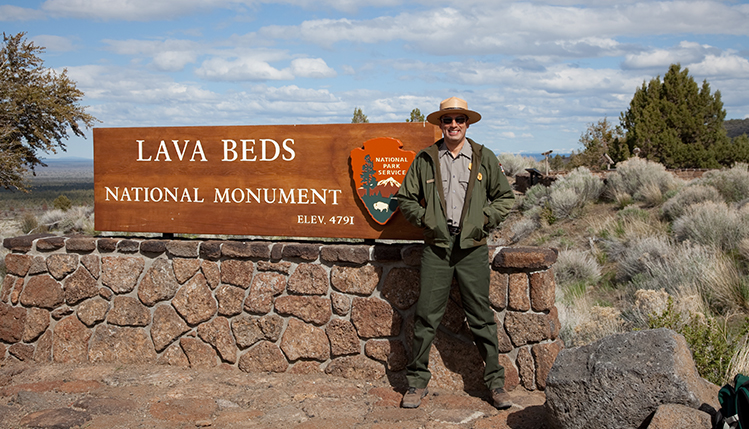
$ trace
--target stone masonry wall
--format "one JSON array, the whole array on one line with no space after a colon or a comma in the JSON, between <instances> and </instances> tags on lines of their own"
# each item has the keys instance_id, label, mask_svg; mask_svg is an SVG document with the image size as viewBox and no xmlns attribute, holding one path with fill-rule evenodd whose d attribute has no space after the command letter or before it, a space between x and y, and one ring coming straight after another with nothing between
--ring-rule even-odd
<instances>
[{"instance_id":1,"label":"stone masonry wall","mask_svg":"<svg viewBox=\"0 0 749 429\"><path fill-rule=\"evenodd\" d=\"M71 363L163 364L190 367L224 367L250 372L322 373L357 379L374 379L386 376L395 387L405 387L404 369L410 353L414 306L419 294L419 267L422 245L360 245L250 241L219 241L65 237L37 235L5 239L7 273L0 289L0 360ZM552 268L557 252L541 248L489 248L493 268L490 298L499 327L500 359L506 370L506 386L509 390L520 384L529 390L544 389L546 377L561 347ZM483 390L483 363L472 342L455 286L430 357L431 386L450 389Z\"/></svg>"}]
</instances>

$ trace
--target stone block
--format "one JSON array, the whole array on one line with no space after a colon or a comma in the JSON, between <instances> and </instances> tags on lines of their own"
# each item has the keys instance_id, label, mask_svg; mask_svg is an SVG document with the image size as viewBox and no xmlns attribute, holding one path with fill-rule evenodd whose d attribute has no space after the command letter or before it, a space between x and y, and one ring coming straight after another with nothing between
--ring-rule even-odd
<instances>
[{"instance_id":1,"label":"stone block","mask_svg":"<svg viewBox=\"0 0 749 429\"><path fill-rule=\"evenodd\" d=\"M551 426L562 429L586 427L607 428L627 428L638 427L663 404L681 404L695 409L705 402L718 410L717 396L718 386L713 385L700 377L693 362L690 351L683 337L670 330L663 329L636 331L606 337L589 345L560 351L546 380L546 409Z\"/></svg>"},{"instance_id":2,"label":"stone block","mask_svg":"<svg viewBox=\"0 0 749 429\"><path fill-rule=\"evenodd\" d=\"M96 297L96 298L85 301L79 305L76 313L78 317L86 326L91 327L105 320L107 312L109 308L109 302L100 297Z\"/></svg>"},{"instance_id":3,"label":"stone block","mask_svg":"<svg viewBox=\"0 0 749 429\"><path fill-rule=\"evenodd\" d=\"M261 261L257 261L257 267L258 271L271 271L276 272L287 275L290 273L292 265L290 262L283 261L277 262Z\"/></svg>"},{"instance_id":4,"label":"stone block","mask_svg":"<svg viewBox=\"0 0 749 429\"><path fill-rule=\"evenodd\" d=\"M379 283L382 275L382 267L368 266L356 267L334 266L331 270L331 283L334 289L340 292L367 296L371 295Z\"/></svg>"},{"instance_id":5,"label":"stone block","mask_svg":"<svg viewBox=\"0 0 749 429\"><path fill-rule=\"evenodd\" d=\"M45 258L42 256L33 256L32 259L31 265L28 271L27 275L36 275L44 273L47 273L47 266ZM85 257L90 255L82 255Z\"/></svg>"},{"instance_id":6,"label":"stone block","mask_svg":"<svg viewBox=\"0 0 749 429\"><path fill-rule=\"evenodd\" d=\"M357 297L353 299L351 316L351 320L357 330L358 335L362 338L389 337L399 335L402 319L399 313L395 310L391 304L378 298L365 298Z\"/></svg>"},{"instance_id":7,"label":"stone block","mask_svg":"<svg viewBox=\"0 0 749 429\"><path fill-rule=\"evenodd\" d=\"M190 330L189 326L185 322L177 313L175 309L170 305L166 304L161 304L154 310L153 319L150 331L152 340L156 351L160 352L166 348L171 343L182 335Z\"/></svg>"},{"instance_id":8,"label":"stone block","mask_svg":"<svg viewBox=\"0 0 749 429\"><path fill-rule=\"evenodd\" d=\"M248 296L245 301L244 308L248 312L256 314L266 314L271 311L273 304L273 297L279 295L285 290L286 284L286 277L278 273L264 272L256 275L252 282Z\"/></svg>"},{"instance_id":9,"label":"stone block","mask_svg":"<svg viewBox=\"0 0 749 429\"><path fill-rule=\"evenodd\" d=\"M332 315L331 304L330 299L317 296L295 296L289 295L276 298L274 305L276 312L282 315L290 316L294 316L306 322L320 326L326 324L330 319Z\"/></svg>"},{"instance_id":10,"label":"stone block","mask_svg":"<svg viewBox=\"0 0 749 429\"><path fill-rule=\"evenodd\" d=\"M110 253L115 252L117 248L117 243L121 240L114 238L99 238L97 241L97 248L100 253Z\"/></svg>"},{"instance_id":11,"label":"stone block","mask_svg":"<svg viewBox=\"0 0 749 429\"><path fill-rule=\"evenodd\" d=\"M199 254L201 258L212 261L218 261L221 257L221 250L222 242L218 241L207 241L200 243Z\"/></svg>"},{"instance_id":12,"label":"stone block","mask_svg":"<svg viewBox=\"0 0 749 429\"><path fill-rule=\"evenodd\" d=\"M507 307L509 280L509 275L505 273L501 273L493 270L490 273L490 285L489 296L490 302L493 308L498 311L502 311Z\"/></svg>"},{"instance_id":13,"label":"stone block","mask_svg":"<svg viewBox=\"0 0 749 429\"><path fill-rule=\"evenodd\" d=\"M37 250L42 252L58 250L65 246L65 237L48 237L46 238L42 238L37 240L36 245Z\"/></svg>"},{"instance_id":14,"label":"stone block","mask_svg":"<svg viewBox=\"0 0 749 429\"><path fill-rule=\"evenodd\" d=\"M206 321L213 317L217 313L218 305L202 274L198 274L178 290L172 302L173 306L189 325L194 326ZM186 351L189 360L190 355Z\"/></svg>"},{"instance_id":15,"label":"stone block","mask_svg":"<svg viewBox=\"0 0 749 429\"><path fill-rule=\"evenodd\" d=\"M201 270L208 283L209 287L213 290L220 284L221 278L221 273L219 265L217 262L206 260L201 261Z\"/></svg>"},{"instance_id":16,"label":"stone block","mask_svg":"<svg viewBox=\"0 0 749 429\"><path fill-rule=\"evenodd\" d=\"M143 327L148 325L151 321L151 316L149 311L138 299L128 296L115 296L112 302L112 307L107 316L107 322L112 325L123 326L138 326Z\"/></svg>"},{"instance_id":17,"label":"stone block","mask_svg":"<svg viewBox=\"0 0 749 429\"><path fill-rule=\"evenodd\" d=\"M106 256L102 258L102 284L108 287L114 292L118 294L123 294L131 292L135 287L144 268L145 264L143 259L136 257L114 256Z\"/></svg>"},{"instance_id":18,"label":"stone block","mask_svg":"<svg viewBox=\"0 0 749 429\"><path fill-rule=\"evenodd\" d=\"M167 241L163 240L145 240L140 243L140 251L145 254L147 254L152 257L159 255L166 252L166 245Z\"/></svg>"},{"instance_id":19,"label":"stone block","mask_svg":"<svg viewBox=\"0 0 749 429\"><path fill-rule=\"evenodd\" d=\"M281 340L281 349L291 362L300 359L310 359L320 361L324 361L330 358L330 345L327 336L323 330L302 322L295 318L291 318Z\"/></svg>"},{"instance_id":20,"label":"stone block","mask_svg":"<svg viewBox=\"0 0 749 429\"><path fill-rule=\"evenodd\" d=\"M398 340L374 339L366 342L365 347L365 355L371 358L386 363L387 367L390 371L397 372L405 369L408 362L407 353L402 341Z\"/></svg>"},{"instance_id":21,"label":"stone block","mask_svg":"<svg viewBox=\"0 0 749 429\"><path fill-rule=\"evenodd\" d=\"M62 286L57 281L47 274L31 277L27 282L23 290L20 295L20 302L27 307L38 307L52 310L58 307L64 302Z\"/></svg>"},{"instance_id":22,"label":"stone block","mask_svg":"<svg viewBox=\"0 0 749 429\"><path fill-rule=\"evenodd\" d=\"M324 267L318 264L300 263L288 279L287 291L294 294L315 295L323 295L327 294L329 287L328 274Z\"/></svg>"},{"instance_id":23,"label":"stone block","mask_svg":"<svg viewBox=\"0 0 749 429\"><path fill-rule=\"evenodd\" d=\"M152 343L145 329L107 325L98 325L94 332L88 354L88 360L92 363L142 364L151 364L156 362L157 356Z\"/></svg>"},{"instance_id":24,"label":"stone block","mask_svg":"<svg viewBox=\"0 0 749 429\"><path fill-rule=\"evenodd\" d=\"M504 326L512 342L517 348L527 344L540 342L550 338L550 328L547 316L545 314L525 313L521 313L508 311L505 316Z\"/></svg>"},{"instance_id":25,"label":"stone block","mask_svg":"<svg viewBox=\"0 0 749 429\"><path fill-rule=\"evenodd\" d=\"M246 289L250 286L254 269L254 265L252 261L232 260L226 260L221 262L221 282L237 286Z\"/></svg>"},{"instance_id":26,"label":"stone block","mask_svg":"<svg viewBox=\"0 0 749 429\"><path fill-rule=\"evenodd\" d=\"M52 254L47 257L47 265L48 271L56 280L60 280L77 269L79 259L77 254Z\"/></svg>"},{"instance_id":27,"label":"stone block","mask_svg":"<svg viewBox=\"0 0 749 429\"><path fill-rule=\"evenodd\" d=\"M545 271L532 273L530 276L530 292L531 308L535 311L540 312L549 310L554 306L555 300L555 292L556 286L554 278L553 268Z\"/></svg>"},{"instance_id":28,"label":"stone block","mask_svg":"<svg viewBox=\"0 0 749 429\"><path fill-rule=\"evenodd\" d=\"M75 236L67 239L66 242L66 249L68 252L85 253L89 253L95 251L97 247L97 239L93 237L83 236Z\"/></svg>"},{"instance_id":29,"label":"stone block","mask_svg":"<svg viewBox=\"0 0 749 429\"><path fill-rule=\"evenodd\" d=\"M18 254L10 253L5 256L5 266L8 274L12 274L19 277L24 277L28 272L32 262L32 257L28 255L24 255Z\"/></svg>"},{"instance_id":30,"label":"stone block","mask_svg":"<svg viewBox=\"0 0 749 429\"><path fill-rule=\"evenodd\" d=\"M94 278L98 279L100 275L101 269L101 261L100 256L96 255L81 255L80 260L81 264L85 267Z\"/></svg>"},{"instance_id":31,"label":"stone block","mask_svg":"<svg viewBox=\"0 0 749 429\"><path fill-rule=\"evenodd\" d=\"M198 336L217 350L222 360L232 364L236 362L237 345L232 334L229 322L225 317L217 317L200 325L197 330Z\"/></svg>"},{"instance_id":32,"label":"stone block","mask_svg":"<svg viewBox=\"0 0 749 429\"><path fill-rule=\"evenodd\" d=\"M372 259L377 262L396 262L402 260L401 254L403 247L402 245L385 245L377 244L373 246L372 255Z\"/></svg>"},{"instance_id":33,"label":"stone block","mask_svg":"<svg viewBox=\"0 0 749 429\"><path fill-rule=\"evenodd\" d=\"M255 344L259 341L265 339L265 335L263 332L258 319L246 315L242 315L233 319L231 323L231 328L238 347L242 349L245 349Z\"/></svg>"},{"instance_id":34,"label":"stone block","mask_svg":"<svg viewBox=\"0 0 749 429\"><path fill-rule=\"evenodd\" d=\"M387 301L400 310L406 310L414 305L418 300L420 293L420 270L416 268L403 268L395 267L390 270L385 279L381 294Z\"/></svg>"},{"instance_id":35,"label":"stone block","mask_svg":"<svg viewBox=\"0 0 749 429\"><path fill-rule=\"evenodd\" d=\"M330 293L332 307L334 312L339 316L343 316L347 315L350 310L351 306L351 302L350 298L343 294L335 292Z\"/></svg>"},{"instance_id":36,"label":"stone block","mask_svg":"<svg viewBox=\"0 0 749 429\"><path fill-rule=\"evenodd\" d=\"M25 328L27 315L27 310L19 307L13 307L4 303L0 303L0 340L9 343L16 343L22 340Z\"/></svg>"},{"instance_id":37,"label":"stone block","mask_svg":"<svg viewBox=\"0 0 749 429\"><path fill-rule=\"evenodd\" d=\"M175 240L169 240L166 244L167 253L173 257L192 258L198 258L198 248L201 242L195 241Z\"/></svg>"},{"instance_id":38,"label":"stone block","mask_svg":"<svg viewBox=\"0 0 749 429\"><path fill-rule=\"evenodd\" d=\"M370 258L370 246L366 245L325 245L320 250L320 256L322 260L330 262L340 262L358 264L360 265L368 262Z\"/></svg>"},{"instance_id":39,"label":"stone block","mask_svg":"<svg viewBox=\"0 0 749 429\"><path fill-rule=\"evenodd\" d=\"M118 252L123 253L137 253L140 249L140 242L135 240L126 239L118 241L117 248Z\"/></svg>"},{"instance_id":40,"label":"stone block","mask_svg":"<svg viewBox=\"0 0 749 429\"><path fill-rule=\"evenodd\" d=\"M531 350L535 365L536 385L539 390L544 390L546 386L546 379L548 376L559 352L565 347L561 340L558 340L553 342L534 345Z\"/></svg>"},{"instance_id":41,"label":"stone block","mask_svg":"<svg viewBox=\"0 0 749 429\"><path fill-rule=\"evenodd\" d=\"M509 275L508 309L516 311L527 311L531 308L530 304L528 276L524 273L513 273Z\"/></svg>"},{"instance_id":42,"label":"stone block","mask_svg":"<svg viewBox=\"0 0 749 429\"><path fill-rule=\"evenodd\" d=\"M34 350L34 346L30 344L18 343L11 345L8 349L8 353L16 358L21 361L31 361L33 358Z\"/></svg>"},{"instance_id":43,"label":"stone block","mask_svg":"<svg viewBox=\"0 0 749 429\"><path fill-rule=\"evenodd\" d=\"M222 255L228 258L255 258L268 259L270 256L270 244L266 242L246 242L224 241L221 248Z\"/></svg>"},{"instance_id":44,"label":"stone block","mask_svg":"<svg viewBox=\"0 0 749 429\"><path fill-rule=\"evenodd\" d=\"M518 351L516 362L520 378L520 382L523 387L528 390L535 390L536 385L535 380L534 362L531 353L527 347L521 347Z\"/></svg>"},{"instance_id":45,"label":"stone block","mask_svg":"<svg viewBox=\"0 0 749 429\"><path fill-rule=\"evenodd\" d=\"M78 364L88 362L88 342L92 335L90 330L75 316L68 316L57 323L54 329L54 335L52 341L53 361L57 363L74 363Z\"/></svg>"},{"instance_id":46,"label":"stone block","mask_svg":"<svg viewBox=\"0 0 749 429\"><path fill-rule=\"evenodd\" d=\"M23 332L22 340L26 343L31 343L37 340L47 329L50 325L50 312L46 310L37 308L31 308L26 311L26 319ZM0 325L3 324L4 317L0 314ZM0 339L3 339L1 333L0 335ZM0 309L2 305L0 304Z\"/></svg>"},{"instance_id":47,"label":"stone block","mask_svg":"<svg viewBox=\"0 0 749 429\"><path fill-rule=\"evenodd\" d=\"M556 249L529 247L504 247L499 250L492 262L493 269L505 272L509 269L519 269L529 271L534 271L545 270L551 267L556 261L558 253Z\"/></svg>"},{"instance_id":48,"label":"stone block","mask_svg":"<svg viewBox=\"0 0 749 429\"><path fill-rule=\"evenodd\" d=\"M180 343L175 343L170 345L162 355L157 358L157 363L161 365L167 365L185 368L189 367L190 363L186 355L179 344Z\"/></svg>"},{"instance_id":49,"label":"stone block","mask_svg":"<svg viewBox=\"0 0 749 429\"><path fill-rule=\"evenodd\" d=\"M264 373L271 372L280 373L285 372L289 365L280 349L274 344L267 341L263 341L251 349L240 357L238 365L239 369L245 372L252 373Z\"/></svg>"},{"instance_id":50,"label":"stone block","mask_svg":"<svg viewBox=\"0 0 749 429\"><path fill-rule=\"evenodd\" d=\"M191 368L199 369L204 368L213 368L218 366L218 356L215 350L209 345L197 338L191 337L182 337L179 342L181 347L188 359Z\"/></svg>"},{"instance_id":51,"label":"stone block","mask_svg":"<svg viewBox=\"0 0 749 429\"><path fill-rule=\"evenodd\" d=\"M197 273L201 265L201 261L197 259L185 258L174 258L172 261L172 266L174 274L178 283L182 284L184 283Z\"/></svg>"},{"instance_id":52,"label":"stone block","mask_svg":"<svg viewBox=\"0 0 749 429\"><path fill-rule=\"evenodd\" d=\"M169 300L174 297L179 287L179 285L172 266L167 259L160 258L153 261L151 266L141 280L137 290L138 297L142 303L150 307L161 301Z\"/></svg>"},{"instance_id":53,"label":"stone block","mask_svg":"<svg viewBox=\"0 0 749 429\"><path fill-rule=\"evenodd\" d=\"M75 305L87 299L99 295L99 289L98 282L85 267L79 267L75 272L66 279L63 284L63 293L65 301L68 305Z\"/></svg>"},{"instance_id":54,"label":"stone block","mask_svg":"<svg viewBox=\"0 0 749 429\"><path fill-rule=\"evenodd\" d=\"M708 413L684 405L676 404L663 404L658 407L649 424L646 429L670 429L674 428L691 429L712 429L711 417Z\"/></svg>"},{"instance_id":55,"label":"stone block","mask_svg":"<svg viewBox=\"0 0 749 429\"><path fill-rule=\"evenodd\" d=\"M361 348L359 338L357 337L355 328L349 321L341 319L333 319L327 326L325 330L330 342L332 356L340 356L361 353Z\"/></svg>"},{"instance_id":56,"label":"stone block","mask_svg":"<svg viewBox=\"0 0 749 429\"><path fill-rule=\"evenodd\" d=\"M218 314L224 316L234 316L240 314L242 311L242 307L245 296L245 291L239 287L228 285L220 285L215 291L215 297L218 303Z\"/></svg>"},{"instance_id":57,"label":"stone block","mask_svg":"<svg viewBox=\"0 0 749 429\"><path fill-rule=\"evenodd\" d=\"M28 235L9 238L5 238L3 241L3 247L11 251L16 252L29 252L32 248L35 240L47 237L51 237L53 234L43 233L36 234L32 234Z\"/></svg>"},{"instance_id":58,"label":"stone block","mask_svg":"<svg viewBox=\"0 0 749 429\"><path fill-rule=\"evenodd\" d=\"M284 245L282 251L282 259L300 259L308 261L315 261L319 258L320 250L320 246L316 244L304 244L295 243Z\"/></svg>"}]
</instances>

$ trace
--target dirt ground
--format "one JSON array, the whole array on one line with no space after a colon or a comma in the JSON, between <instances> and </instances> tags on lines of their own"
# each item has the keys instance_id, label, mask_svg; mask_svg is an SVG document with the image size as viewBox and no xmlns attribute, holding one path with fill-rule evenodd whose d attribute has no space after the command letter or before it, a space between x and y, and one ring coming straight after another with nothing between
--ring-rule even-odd
<instances>
[{"instance_id":1,"label":"dirt ground","mask_svg":"<svg viewBox=\"0 0 749 429\"><path fill-rule=\"evenodd\" d=\"M529 392L518 386L511 394L514 404L509 410L500 411L491 406L486 397L473 396L465 392L431 389L419 409L407 410L399 407L403 392L397 391L385 379L372 381L351 380L324 375L248 374L235 369L187 369L165 366L65 365L60 364L38 365L12 362L0 367L0 428L108 428L157 428L161 429L207 427L212 428L490 428L537 429L545 427L544 392Z\"/></svg>"}]
</instances>

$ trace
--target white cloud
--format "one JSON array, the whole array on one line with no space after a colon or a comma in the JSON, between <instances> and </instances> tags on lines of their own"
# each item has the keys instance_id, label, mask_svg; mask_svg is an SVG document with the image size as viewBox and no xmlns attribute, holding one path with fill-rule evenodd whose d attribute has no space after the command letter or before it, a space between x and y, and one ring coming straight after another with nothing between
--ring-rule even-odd
<instances>
[{"instance_id":1,"label":"white cloud","mask_svg":"<svg viewBox=\"0 0 749 429\"><path fill-rule=\"evenodd\" d=\"M243 57L234 59L212 58L203 62L200 68L196 70L196 75L207 80L234 81L253 81L276 80L290 80L294 78L293 73L287 69L280 70L272 66L267 62L251 57Z\"/></svg>"},{"instance_id":2,"label":"white cloud","mask_svg":"<svg viewBox=\"0 0 749 429\"><path fill-rule=\"evenodd\" d=\"M679 45L671 48L658 48L639 53L626 55L622 67L626 69L655 69L664 70L674 63L688 64L701 62L709 55L713 55L719 52L719 50L710 46L687 41L682 41Z\"/></svg>"},{"instance_id":3,"label":"white cloud","mask_svg":"<svg viewBox=\"0 0 749 429\"><path fill-rule=\"evenodd\" d=\"M181 70L188 64L196 62L199 55L205 48L199 43L187 40L178 40L170 39L161 41L131 40L114 40L108 39L103 41L110 45L113 52L122 55L151 57L153 66L157 69L163 71L177 71Z\"/></svg>"},{"instance_id":4,"label":"white cloud","mask_svg":"<svg viewBox=\"0 0 749 429\"><path fill-rule=\"evenodd\" d=\"M0 21L25 21L36 20L45 18L44 12L38 10L9 5L0 5Z\"/></svg>"},{"instance_id":5,"label":"white cloud","mask_svg":"<svg viewBox=\"0 0 749 429\"><path fill-rule=\"evenodd\" d=\"M330 68L323 59L317 58L300 58L292 61L291 64L291 71L296 77L315 78L330 78L338 76L334 69Z\"/></svg>"},{"instance_id":6,"label":"white cloud","mask_svg":"<svg viewBox=\"0 0 749 429\"><path fill-rule=\"evenodd\" d=\"M39 46L45 47L47 52L67 52L75 50L75 47L73 41L67 37L52 35L37 35L32 38L35 44Z\"/></svg>"},{"instance_id":7,"label":"white cloud","mask_svg":"<svg viewBox=\"0 0 749 429\"><path fill-rule=\"evenodd\" d=\"M130 0L126 1L116 0L46 0L41 7L52 16L102 20L148 21L153 20L166 20L191 14L201 9L207 9L213 7L224 7L230 3L228 0Z\"/></svg>"}]
</instances>

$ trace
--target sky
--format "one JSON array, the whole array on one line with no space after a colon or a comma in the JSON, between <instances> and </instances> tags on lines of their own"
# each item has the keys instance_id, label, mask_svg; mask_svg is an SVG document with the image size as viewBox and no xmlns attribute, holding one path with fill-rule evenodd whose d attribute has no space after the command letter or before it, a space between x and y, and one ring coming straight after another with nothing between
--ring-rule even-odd
<instances>
[{"instance_id":1,"label":"sky","mask_svg":"<svg viewBox=\"0 0 749 429\"><path fill-rule=\"evenodd\" d=\"M100 121L95 127L118 127L321 124L350 123L355 109L360 107L370 122L404 122L415 107L425 115L437 110L440 101L455 95L466 100L470 109L480 112L484 119L470 127L467 135L498 153L566 153L582 149L579 139L588 126L606 118L615 125L642 83L665 74L672 63L680 63L700 85L706 79L712 91L720 91L727 119L749 119L749 4L744 1L679 1L567 0L523 2L496 0L429 1L379 0L14 0L0 2L0 26L7 36L26 31L27 39L47 49L41 56L45 66L68 74L85 94L81 104ZM47 157L93 157L92 131L88 130L86 139L74 137L67 141L68 151Z\"/></svg>"}]
</instances>

